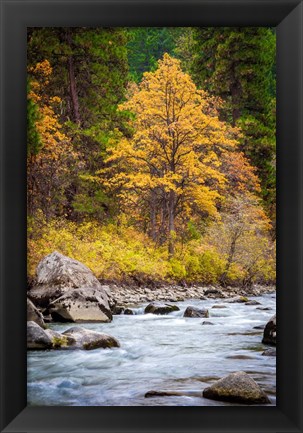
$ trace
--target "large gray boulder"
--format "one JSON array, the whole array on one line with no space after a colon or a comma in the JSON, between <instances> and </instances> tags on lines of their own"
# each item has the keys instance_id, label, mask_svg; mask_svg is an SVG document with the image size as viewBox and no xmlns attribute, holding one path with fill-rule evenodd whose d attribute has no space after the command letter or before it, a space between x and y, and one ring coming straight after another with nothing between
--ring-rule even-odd
<instances>
[{"instance_id":1,"label":"large gray boulder","mask_svg":"<svg viewBox=\"0 0 303 433\"><path fill-rule=\"evenodd\" d=\"M74 343L69 346L72 348L76 348L80 349L89 350L100 348L108 348L121 347L118 341L113 337L109 335L89 330L84 328L78 327L72 327L67 330L60 335L65 336L74 340Z\"/></svg>"},{"instance_id":2,"label":"large gray boulder","mask_svg":"<svg viewBox=\"0 0 303 433\"><path fill-rule=\"evenodd\" d=\"M207 309L203 309L191 306L188 306L185 311L184 313L184 317L195 318L208 318L209 316L209 312Z\"/></svg>"},{"instance_id":3,"label":"large gray boulder","mask_svg":"<svg viewBox=\"0 0 303 433\"><path fill-rule=\"evenodd\" d=\"M265 327L263 337L262 343L264 344L273 345L275 346L276 344L276 315L274 315L268 322Z\"/></svg>"},{"instance_id":4,"label":"large gray boulder","mask_svg":"<svg viewBox=\"0 0 303 433\"><path fill-rule=\"evenodd\" d=\"M119 342L113 337L109 335L78 327L73 327L62 333L49 329L43 330L39 325L32 321L27 323L27 348L34 350L57 349L76 349L91 350L99 348L107 348L120 347Z\"/></svg>"},{"instance_id":5,"label":"large gray boulder","mask_svg":"<svg viewBox=\"0 0 303 433\"><path fill-rule=\"evenodd\" d=\"M36 323L41 327L43 328L46 326L45 325L42 313L39 311L31 301L28 297L27 299L27 321L32 321Z\"/></svg>"},{"instance_id":6,"label":"large gray boulder","mask_svg":"<svg viewBox=\"0 0 303 433\"><path fill-rule=\"evenodd\" d=\"M86 288L82 288L80 289L72 289L54 301L50 303L48 309L54 321L63 322L110 322L112 319L112 315L106 296L100 289Z\"/></svg>"},{"instance_id":7,"label":"large gray boulder","mask_svg":"<svg viewBox=\"0 0 303 433\"><path fill-rule=\"evenodd\" d=\"M203 390L203 397L214 400L225 401L236 403L249 404L267 404L271 402L265 393L257 383L247 374L244 372L240 371L238 372L232 373L225 377L217 381L213 385Z\"/></svg>"},{"instance_id":8,"label":"large gray boulder","mask_svg":"<svg viewBox=\"0 0 303 433\"><path fill-rule=\"evenodd\" d=\"M52 342L50 338L46 333L36 322L32 321L28 321L27 324L27 349L38 350L47 349L51 349L52 347Z\"/></svg>"},{"instance_id":9,"label":"large gray boulder","mask_svg":"<svg viewBox=\"0 0 303 433\"><path fill-rule=\"evenodd\" d=\"M168 314L174 311L179 311L179 308L175 305L168 304L155 301L147 305L147 306L144 311L145 315L146 314L150 313L158 315L163 315Z\"/></svg>"},{"instance_id":10,"label":"large gray boulder","mask_svg":"<svg viewBox=\"0 0 303 433\"><path fill-rule=\"evenodd\" d=\"M78 261L65 256L55 251L41 260L37 267L37 281L35 286L31 288L28 294L29 298L37 305L41 307L47 308L51 305L53 309L58 311L58 318L62 317L62 321L110 321L112 316L110 310L110 290L108 286L102 286L90 269ZM77 315L75 309L79 310Z\"/></svg>"}]
</instances>

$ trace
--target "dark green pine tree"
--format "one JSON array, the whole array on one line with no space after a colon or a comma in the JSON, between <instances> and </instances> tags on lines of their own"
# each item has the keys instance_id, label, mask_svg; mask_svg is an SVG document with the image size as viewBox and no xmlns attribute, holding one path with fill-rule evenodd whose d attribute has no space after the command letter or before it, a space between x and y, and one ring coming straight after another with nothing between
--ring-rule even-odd
<instances>
[{"instance_id":1,"label":"dark green pine tree","mask_svg":"<svg viewBox=\"0 0 303 433\"><path fill-rule=\"evenodd\" d=\"M27 153L28 157L38 154L42 146L41 138L39 133L36 127L36 123L40 118L38 107L32 99L28 95L27 100ZM28 78L27 89L27 94L30 95L30 82Z\"/></svg>"},{"instance_id":2,"label":"dark green pine tree","mask_svg":"<svg viewBox=\"0 0 303 433\"><path fill-rule=\"evenodd\" d=\"M195 28L194 33L194 41L192 45L193 55L190 70L197 85L222 98L224 102L221 112L221 117L234 125L241 126L243 133L243 139L241 143L242 150L256 168L261 181L262 195L271 218L274 220L275 204L275 155L276 151L275 128L275 36L273 29L260 27L234 28L225 27L213 28Z\"/></svg>"},{"instance_id":3,"label":"dark green pine tree","mask_svg":"<svg viewBox=\"0 0 303 433\"><path fill-rule=\"evenodd\" d=\"M182 27L135 27L128 29L129 40L127 45L128 49L128 57L130 76L134 81L139 82L142 78L143 73L147 71L152 71L156 69L158 60L163 57L163 53L167 53L173 56L176 43L182 32Z\"/></svg>"},{"instance_id":4,"label":"dark green pine tree","mask_svg":"<svg viewBox=\"0 0 303 433\"><path fill-rule=\"evenodd\" d=\"M34 28L28 30L28 66L34 65L44 59L48 59L53 69L50 85L48 87L53 96L59 96L62 100L59 115L66 132L72 138L74 147L81 156L81 167L70 174L71 181L69 187L66 191L66 214L77 219L83 215L90 214L101 218L108 207L107 200L92 180L93 175L102 166L107 147L116 135L128 133L124 114L117 109L118 105L123 100L127 84L128 74L127 51L126 47L127 39L126 30L122 28L97 28L76 27L72 28Z\"/></svg>"}]
</instances>

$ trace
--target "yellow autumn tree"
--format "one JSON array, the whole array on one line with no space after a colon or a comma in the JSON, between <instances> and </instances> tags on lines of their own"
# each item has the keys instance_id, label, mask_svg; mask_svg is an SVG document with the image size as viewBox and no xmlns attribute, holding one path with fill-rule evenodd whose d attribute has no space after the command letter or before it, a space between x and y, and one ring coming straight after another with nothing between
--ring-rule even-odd
<instances>
[{"instance_id":1,"label":"yellow autumn tree","mask_svg":"<svg viewBox=\"0 0 303 433\"><path fill-rule=\"evenodd\" d=\"M133 91L129 99L119 109L131 111L134 115L131 121L134 133L131 139L123 139L111 151L107 161L110 166L107 186L118 191L122 204L127 211L131 208L147 221L150 234L153 239L169 240L169 253L171 257L174 253L174 244L178 223L178 218L181 214L190 217L192 213L217 217L217 206L226 181L225 175L220 170L220 155L235 147L237 130L226 123L219 120L216 108L217 101L205 92L197 89L190 76L182 71L179 61L166 54L158 63L158 69L154 72L145 73L139 87Z\"/></svg>"},{"instance_id":2,"label":"yellow autumn tree","mask_svg":"<svg viewBox=\"0 0 303 433\"><path fill-rule=\"evenodd\" d=\"M46 59L28 69L29 83L28 100L35 105L37 112L34 126L39 140L39 145L33 149L28 146L27 168L28 190L28 212L30 216L34 215L39 209L48 219L58 212L62 212L62 204L64 207L64 192L70 180L70 172L75 163L77 155L74 150L70 139L64 132L60 122L58 113L62 100L57 96L50 96L48 89L52 79L52 68L48 60Z\"/></svg>"}]
</instances>

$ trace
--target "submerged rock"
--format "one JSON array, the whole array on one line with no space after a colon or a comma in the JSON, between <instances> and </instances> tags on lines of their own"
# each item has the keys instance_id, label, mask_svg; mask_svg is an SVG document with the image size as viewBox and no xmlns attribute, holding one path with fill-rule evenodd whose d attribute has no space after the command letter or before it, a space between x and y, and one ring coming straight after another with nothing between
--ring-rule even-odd
<instances>
[{"instance_id":1,"label":"submerged rock","mask_svg":"<svg viewBox=\"0 0 303 433\"><path fill-rule=\"evenodd\" d=\"M134 315L133 309L132 311L130 308L126 308L124 311L124 315Z\"/></svg>"},{"instance_id":2,"label":"submerged rock","mask_svg":"<svg viewBox=\"0 0 303 433\"><path fill-rule=\"evenodd\" d=\"M203 320L202 325L214 325L214 323L209 321L204 321Z\"/></svg>"},{"instance_id":3,"label":"submerged rock","mask_svg":"<svg viewBox=\"0 0 303 433\"><path fill-rule=\"evenodd\" d=\"M112 319L112 315L107 301L104 297L104 293L98 289L90 288L72 289L54 301L48 307L54 321L65 322L110 322Z\"/></svg>"},{"instance_id":4,"label":"submerged rock","mask_svg":"<svg viewBox=\"0 0 303 433\"><path fill-rule=\"evenodd\" d=\"M266 349L262 354L262 356L271 356L276 357L276 349L272 348L268 348L270 349Z\"/></svg>"},{"instance_id":5,"label":"submerged rock","mask_svg":"<svg viewBox=\"0 0 303 433\"><path fill-rule=\"evenodd\" d=\"M176 391L162 391L150 390L145 394L145 398L158 397L176 396L183 396L184 394L180 392Z\"/></svg>"},{"instance_id":6,"label":"submerged rock","mask_svg":"<svg viewBox=\"0 0 303 433\"><path fill-rule=\"evenodd\" d=\"M32 321L36 323L41 327L44 328L45 326L44 319L42 314L35 306L30 299L27 298L27 321Z\"/></svg>"},{"instance_id":7,"label":"submerged rock","mask_svg":"<svg viewBox=\"0 0 303 433\"><path fill-rule=\"evenodd\" d=\"M253 329L264 330L265 326L266 325L261 324L263 325L258 325L253 327Z\"/></svg>"},{"instance_id":8,"label":"submerged rock","mask_svg":"<svg viewBox=\"0 0 303 433\"><path fill-rule=\"evenodd\" d=\"M276 315L274 315L268 322L265 327L263 335L262 343L265 344L272 345L276 345Z\"/></svg>"},{"instance_id":9,"label":"submerged rock","mask_svg":"<svg viewBox=\"0 0 303 433\"><path fill-rule=\"evenodd\" d=\"M175 305L168 304L159 302L153 302L148 305L147 306L144 311L145 314L152 313L152 314L163 315L168 314L174 311L179 311L179 308Z\"/></svg>"},{"instance_id":10,"label":"submerged rock","mask_svg":"<svg viewBox=\"0 0 303 433\"><path fill-rule=\"evenodd\" d=\"M112 314L115 315L119 315L123 314L123 313L125 309L123 306L114 306L112 310Z\"/></svg>"},{"instance_id":11,"label":"submerged rock","mask_svg":"<svg viewBox=\"0 0 303 433\"><path fill-rule=\"evenodd\" d=\"M188 306L185 311L184 313L184 317L195 318L208 318L209 316L209 311L206 309L201 309L196 307L190 306Z\"/></svg>"},{"instance_id":12,"label":"submerged rock","mask_svg":"<svg viewBox=\"0 0 303 433\"><path fill-rule=\"evenodd\" d=\"M52 348L52 342L48 335L47 334L36 322L32 321L28 321L27 324L27 349L35 350L39 350L48 349Z\"/></svg>"},{"instance_id":13,"label":"submerged rock","mask_svg":"<svg viewBox=\"0 0 303 433\"><path fill-rule=\"evenodd\" d=\"M228 359L234 359L241 360L254 359L253 357L246 355L240 354L238 355L232 355L225 357Z\"/></svg>"},{"instance_id":14,"label":"submerged rock","mask_svg":"<svg viewBox=\"0 0 303 433\"><path fill-rule=\"evenodd\" d=\"M61 335L72 338L75 342L69 347L82 349L87 350L91 350L99 348L108 348L121 347L118 341L113 337L109 335L89 330L84 328L78 327L72 327L65 331Z\"/></svg>"},{"instance_id":15,"label":"submerged rock","mask_svg":"<svg viewBox=\"0 0 303 433\"><path fill-rule=\"evenodd\" d=\"M244 372L241 371L232 373L216 382L212 385L203 391L203 397L215 400L246 404L267 404L271 402L268 397L258 384L247 374Z\"/></svg>"},{"instance_id":16,"label":"submerged rock","mask_svg":"<svg viewBox=\"0 0 303 433\"><path fill-rule=\"evenodd\" d=\"M245 305L260 305L260 302L259 302L255 300L250 300L246 302L245 301Z\"/></svg>"}]
</instances>

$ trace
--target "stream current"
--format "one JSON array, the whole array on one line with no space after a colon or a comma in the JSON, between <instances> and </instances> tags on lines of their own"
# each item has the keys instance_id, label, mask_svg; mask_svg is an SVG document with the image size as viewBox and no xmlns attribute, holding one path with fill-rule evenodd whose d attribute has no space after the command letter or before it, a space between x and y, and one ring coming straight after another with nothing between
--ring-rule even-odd
<instances>
[{"instance_id":1,"label":"stream current","mask_svg":"<svg viewBox=\"0 0 303 433\"><path fill-rule=\"evenodd\" d=\"M225 299L191 300L173 303L181 310L162 316L144 313L145 304L133 308L135 315L115 315L111 323L58 324L53 322L49 327L61 333L72 326L78 326L112 335L119 340L121 347L113 349L98 349L90 351L74 350L28 351L28 405L41 406L49 405L64 406L152 406L156 405L173 406L226 406L232 404L202 398L202 391L216 380L232 372L243 370L254 378L269 396L272 405L276 405L276 358L271 356L262 356L262 352L269 347L262 344L263 330L254 328L265 323L275 314L276 300L274 293L251 298L257 301L262 305L247 305L239 303L228 303ZM189 305L209 309L210 318L183 318L184 310ZM180 392L182 396L173 396L144 398L145 393L151 390ZM203 321L212 322L214 325L202 325ZM219 304L227 308L211 308ZM258 307L271 309L267 310L257 309Z\"/></svg>"}]
</instances>

